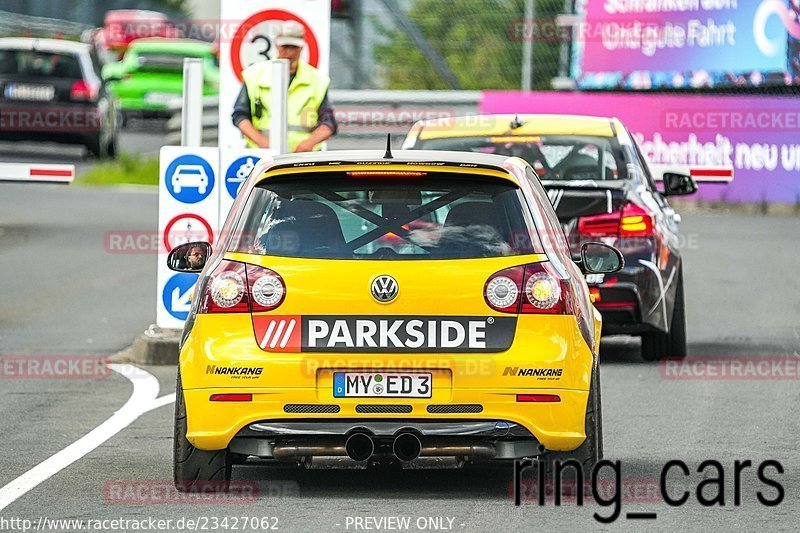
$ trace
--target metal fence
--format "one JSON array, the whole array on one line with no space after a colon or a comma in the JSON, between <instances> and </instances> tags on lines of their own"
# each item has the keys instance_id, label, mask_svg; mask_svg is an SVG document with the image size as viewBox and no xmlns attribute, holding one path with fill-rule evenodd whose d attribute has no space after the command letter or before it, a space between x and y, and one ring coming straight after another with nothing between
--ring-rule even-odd
<instances>
[{"instance_id":1,"label":"metal fence","mask_svg":"<svg viewBox=\"0 0 800 533\"><path fill-rule=\"evenodd\" d=\"M339 126L339 134L328 144L332 148L342 149L363 147L364 143L377 146L387 133L391 133L396 144L400 143L412 124L418 120L477 114L480 91L433 91L331 90L330 95ZM203 102L203 145L217 146L219 120L230 120L230 117L218 116L218 98L206 97ZM181 110L181 100L174 100L170 107L171 115L167 122L165 144L180 144Z\"/></svg>"}]
</instances>

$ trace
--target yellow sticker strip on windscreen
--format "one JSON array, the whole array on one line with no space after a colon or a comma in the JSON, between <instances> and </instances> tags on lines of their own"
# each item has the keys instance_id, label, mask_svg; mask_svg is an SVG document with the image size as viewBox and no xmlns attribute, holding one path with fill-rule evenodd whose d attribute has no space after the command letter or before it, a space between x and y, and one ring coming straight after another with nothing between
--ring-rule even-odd
<instances>
[{"instance_id":1,"label":"yellow sticker strip on windscreen","mask_svg":"<svg viewBox=\"0 0 800 533\"><path fill-rule=\"evenodd\" d=\"M418 176L423 173L427 175L448 173L453 174L475 175L500 178L518 185L517 179L510 173L502 170L476 167L468 163L463 164L417 163L417 162L394 164L386 164L378 162L366 162L362 164L330 164L312 165L297 167L280 168L272 170L266 170L259 179L257 183L273 177L279 176L330 172L359 174L363 177L368 177L368 173L374 173L375 177L382 175L397 174L400 178L403 174L412 172L422 179L426 176Z\"/></svg>"}]
</instances>

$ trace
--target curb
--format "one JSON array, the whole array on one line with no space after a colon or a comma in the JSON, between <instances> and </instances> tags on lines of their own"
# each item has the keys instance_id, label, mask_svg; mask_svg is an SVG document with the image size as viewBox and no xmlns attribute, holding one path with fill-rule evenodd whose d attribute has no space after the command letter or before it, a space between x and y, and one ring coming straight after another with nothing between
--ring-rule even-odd
<instances>
[{"instance_id":1,"label":"curb","mask_svg":"<svg viewBox=\"0 0 800 533\"><path fill-rule=\"evenodd\" d=\"M132 363L146 365L177 365L179 357L178 347L182 331L177 329L166 329L151 325L144 333L135 338L131 346L110 356L108 360L115 363Z\"/></svg>"}]
</instances>

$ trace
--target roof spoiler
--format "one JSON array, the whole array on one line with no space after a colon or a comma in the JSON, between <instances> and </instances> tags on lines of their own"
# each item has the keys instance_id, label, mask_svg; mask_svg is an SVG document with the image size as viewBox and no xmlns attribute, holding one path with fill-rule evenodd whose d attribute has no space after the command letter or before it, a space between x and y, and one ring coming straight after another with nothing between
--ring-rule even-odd
<instances>
[{"instance_id":1,"label":"roof spoiler","mask_svg":"<svg viewBox=\"0 0 800 533\"><path fill-rule=\"evenodd\" d=\"M659 181L663 181L663 175L667 173L672 173L690 176L695 182L702 183L729 183L733 181L734 175L734 170L733 166L716 165L692 165L670 164L649 164L654 180Z\"/></svg>"}]
</instances>

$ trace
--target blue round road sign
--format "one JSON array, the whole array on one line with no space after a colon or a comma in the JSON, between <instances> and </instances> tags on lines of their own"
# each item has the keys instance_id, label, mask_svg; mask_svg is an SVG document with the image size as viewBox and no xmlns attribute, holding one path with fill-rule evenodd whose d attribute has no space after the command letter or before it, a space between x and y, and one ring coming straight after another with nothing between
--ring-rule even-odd
<instances>
[{"instance_id":1,"label":"blue round road sign","mask_svg":"<svg viewBox=\"0 0 800 533\"><path fill-rule=\"evenodd\" d=\"M165 307L171 316L179 320L186 320L190 311L194 287L200 275L192 273L179 273L172 276L165 284L162 294L162 300Z\"/></svg>"},{"instance_id":2,"label":"blue round road sign","mask_svg":"<svg viewBox=\"0 0 800 533\"><path fill-rule=\"evenodd\" d=\"M225 181L226 189L231 198L236 198L239 190L260 158L255 156L244 156L233 161L226 170L225 177Z\"/></svg>"},{"instance_id":3,"label":"blue round road sign","mask_svg":"<svg viewBox=\"0 0 800 533\"><path fill-rule=\"evenodd\" d=\"M196 155L187 154L176 158L168 167L165 173L165 183L170 194L178 201L189 204L197 203L208 197L214 187L215 177L212 167L205 159Z\"/></svg>"}]
</instances>

